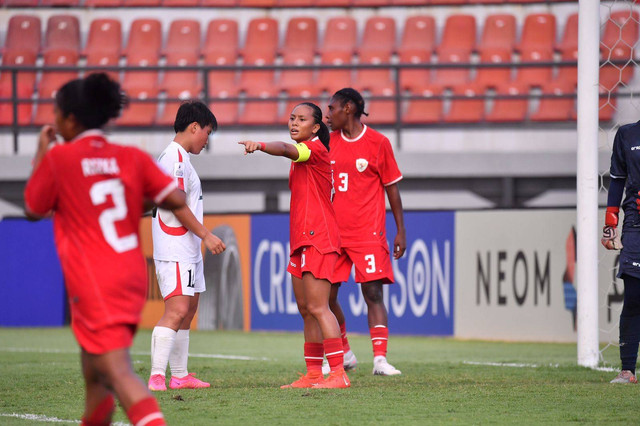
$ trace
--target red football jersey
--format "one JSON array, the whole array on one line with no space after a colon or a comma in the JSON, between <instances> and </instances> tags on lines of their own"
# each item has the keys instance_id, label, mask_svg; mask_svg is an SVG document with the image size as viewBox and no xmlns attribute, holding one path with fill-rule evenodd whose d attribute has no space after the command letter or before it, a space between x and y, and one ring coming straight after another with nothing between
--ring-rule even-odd
<instances>
[{"instance_id":1,"label":"red football jersey","mask_svg":"<svg viewBox=\"0 0 640 426\"><path fill-rule=\"evenodd\" d=\"M384 187L402 180L402 175L397 165L389 140L383 135L365 125L361 134L354 139L346 139L340 130L332 132L330 142L330 155L332 163L336 189L333 204L339 226L342 245L348 247L376 244L386 244L385 227L385 214L386 208Z\"/></svg>"},{"instance_id":2,"label":"red football jersey","mask_svg":"<svg viewBox=\"0 0 640 426\"><path fill-rule=\"evenodd\" d=\"M297 249L304 246L314 246L321 254L340 251L340 241L339 232L331 201L333 186L329 154L326 148L318 139L309 141L303 142L311 152L309 159L304 162L292 162L289 179L289 186L291 191L290 210L290 237L291 255Z\"/></svg>"},{"instance_id":3,"label":"red football jersey","mask_svg":"<svg viewBox=\"0 0 640 426\"><path fill-rule=\"evenodd\" d=\"M98 329L104 326L120 323L137 324L146 298L147 284L147 268L139 243L139 223L143 210L143 203L145 199L161 202L176 186L175 182L158 168L150 156L136 148L108 143L101 132L93 130L82 134L71 143L57 146L50 150L27 183L24 202L29 210L41 216L53 210L54 234L70 303L73 321L82 321L89 329Z\"/></svg>"}]
</instances>

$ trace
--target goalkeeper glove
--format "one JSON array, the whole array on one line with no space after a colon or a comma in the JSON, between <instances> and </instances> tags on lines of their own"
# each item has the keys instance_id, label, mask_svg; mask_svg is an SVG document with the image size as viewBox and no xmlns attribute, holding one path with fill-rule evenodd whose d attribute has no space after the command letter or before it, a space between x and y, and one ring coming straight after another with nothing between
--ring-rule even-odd
<instances>
[{"instance_id":1,"label":"goalkeeper glove","mask_svg":"<svg viewBox=\"0 0 640 426\"><path fill-rule=\"evenodd\" d=\"M605 225L603 229L603 234L601 242L604 247L609 250L618 250L622 248L621 243L617 239L618 235L617 231L618 219L619 207L607 207L605 217Z\"/></svg>"}]
</instances>

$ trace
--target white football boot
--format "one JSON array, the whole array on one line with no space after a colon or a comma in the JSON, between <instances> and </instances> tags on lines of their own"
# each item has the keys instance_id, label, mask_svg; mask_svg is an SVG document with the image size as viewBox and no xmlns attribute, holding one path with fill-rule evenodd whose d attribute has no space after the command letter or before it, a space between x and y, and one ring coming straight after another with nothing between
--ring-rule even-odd
<instances>
[{"instance_id":1,"label":"white football boot","mask_svg":"<svg viewBox=\"0 0 640 426\"><path fill-rule=\"evenodd\" d=\"M395 367L388 363L386 357L382 356L375 356L374 359L373 375L380 375L385 376L400 375L401 371L395 368Z\"/></svg>"},{"instance_id":2,"label":"white football boot","mask_svg":"<svg viewBox=\"0 0 640 426\"><path fill-rule=\"evenodd\" d=\"M345 371L355 371L357 364L357 359L354 353L350 350L344 354L343 367ZM326 358L323 360L322 371L323 375L326 375L330 373L330 367Z\"/></svg>"}]
</instances>

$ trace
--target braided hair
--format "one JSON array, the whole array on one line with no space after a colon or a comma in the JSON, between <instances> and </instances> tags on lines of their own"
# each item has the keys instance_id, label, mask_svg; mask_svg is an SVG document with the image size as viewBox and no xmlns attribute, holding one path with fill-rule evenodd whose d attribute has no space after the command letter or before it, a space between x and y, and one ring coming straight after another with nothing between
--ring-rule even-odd
<instances>
[{"instance_id":1,"label":"braided hair","mask_svg":"<svg viewBox=\"0 0 640 426\"><path fill-rule=\"evenodd\" d=\"M310 107L312 109L312 113L314 124L319 124L320 128L316 134L316 135L329 152L330 133L328 128L322 119L323 115L321 110L316 104L309 102L303 102L297 105L299 106L302 105Z\"/></svg>"},{"instance_id":2,"label":"braided hair","mask_svg":"<svg viewBox=\"0 0 640 426\"><path fill-rule=\"evenodd\" d=\"M352 88L344 88L334 93L333 98L339 100L341 105L344 106L348 102L352 102L355 106L356 109L354 114L355 118L359 119L363 115L368 116L368 113L364 112L365 106L365 102L362 96L359 92Z\"/></svg>"}]
</instances>

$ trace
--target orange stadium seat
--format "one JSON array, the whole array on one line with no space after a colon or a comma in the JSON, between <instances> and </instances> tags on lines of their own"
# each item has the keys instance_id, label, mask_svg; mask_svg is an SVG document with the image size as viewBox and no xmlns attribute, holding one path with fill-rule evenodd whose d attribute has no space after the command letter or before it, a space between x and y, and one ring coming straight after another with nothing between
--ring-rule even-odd
<instances>
[{"instance_id":1,"label":"orange stadium seat","mask_svg":"<svg viewBox=\"0 0 640 426\"><path fill-rule=\"evenodd\" d=\"M278 122L278 101L262 101L258 100L250 101L245 101L244 108L238 119L238 123L244 125L263 125L274 124ZM267 98L276 96L277 94L271 87L267 86L262 89L257 88L247 91L247 97L260 98Z\"/></svg>"},{"instance_id":2,"label":"orange stadium seat","mask_svg":"<svg viewBox=\"0 0 640 426\"><path fill-rule=\"evenodd\" d=\"M278 45L278 21L272 18L257 18L250 21L246 36L246 40L242 52L244 65L256 66L273 65L275 62ZM256 93L265 90L269 90L273 87L275 74L274 70L251 70L249 71L242 71L240 75L240 88L248 92Z\"/></svg>"},{"instance_id":3,"label":"orange stadium seat","mask_svg":"<svg viewBox=\"0 0 640 426\"><path fill-rule=\"evenodd\" d=\"M64 49L80 52L80 31L78 18L72 15L54 15L49 18L47 22L47 27L45 35L44 47L44 51Z\"/></svg>"},{"instance_id":4,"label":"orange stadium seat","mask_svg":"<svg viewBox=\"0 0 640 426\"><path fill-rule=\"evenodd\" d=\"M382 99L372 100L370 99L366 101L366 112L370 115L367 117L363 117L363 119L366 123L377 124L392 124L397 121L396 112L395 91L389 88L375 88L371 90L371 95L388 97L390 99Z\"/></svg>"},{"instance_id":5,"label":"orange stadium seat","mask_svg":"<svg viewBox=\"0 0 640 426\"><path fill-rule=\"evenodd\" d=\"M183 101L197 98L198 92L193 89L187 88L186 85L183 87L178 87L174 86L166 90L167 99L176 98L180 99L180 101L166 101L164 107L163 112L156 121L157 124L162 125L173 125L176 113L179 107Z\"/></svg>"},{"instance_id":6,"label":"orange stadium seat","mask_svg":"<svg viewBox=\"0 0 640 426\"><path fill-rule=\"evenodd\" d=\"M123 0L122 5L125 7L156 7L160 6L161 0Z\"/></svg>"},{"instance_id":7,"label":"orange stadium seat","mask_svg":"<svg viewBox=\"0 0 640 426\"><path fill-rule=\"evenodd\" d=\"M559 98L541 98L538 109L530 118L534 121L567 121L573 119L573 113L575 102L574 98ZM575 88L565 82L551 82L543 87L542 93L546 95L554 95L559 96L571 94L575 94Z\"/></svg>"},{"instance_id":8,"label":"orange stadium seat","mask_svg":"<svg viewBox=\"0 0 640 426\"><path fill-rule=\"evenodd\" d=\"M157 106L157 102L136 102L136 100L144 101L144 100L156 98L158 97L158 88L148 89L135 89L135 88L128 91L130 102L129 106L124 110L121 117L115 121L117 125L128 126L148 126L154 124L158 108Z\"/></svg>"},{"instance_id":9,"label":"orange stadium seat","mask_svg":"<svg viewBox=\"0 0 640 426\"><path fill-rule=\"evenodd\" d=\"M512 59L513 50L515 46L516 36L516 23L515 16L509 14L487 15L484 26L482 37L478 47L481 63L510 63ZM495 88L497 85L502 84L511 80L511 69L507 67L503 68L478 68L474 83L478 86L485 88Z\"/></svg>"},{"instance_id":10,"label":"orange stadium seat","mask_svg":"<svg viewBox=\"0 0 640 426\"><path fill-rule=\"evenodd\" d=\"M80 2L80 0L41 0L41 6L46 7L57 7L61 6L70 7L75 7L79 6Z\"/></svg>"},{"instance_id":11,"label":"orange stadium seat","mask_svg":"<svg viewBox=\"0 0 640 426\"><path fill-rule=\"evenodd\" d=\"M242 7L251 8L270 8L275 6L277 1L278 0L238 0L238 6Z\"/></svg>"},{"instance_id":12,"label":"orange stadium seat","mask_svg":"<svg viewBox=\"0 0 640 426\"><path fill-rule=\"evenodd\" d=\"M231 66L236 65L239 51L239 46L238 25L236 21L227 19L216 19L209 22L203 48L204 62L207 65ZM237 85L236 78L236 71L213 71L208 74L208 85L210 93L222 91L230 91L235 89Z\"/></svg>"},{"instance_id":13,"label":"orange stadium seat","mask_svg":"<svg viewBox=\"0 0 640 426\"><path fill-rule=\"evenodd\" d=\"M524 121L526 117L528 109L528 99L495 99L491 111L486 116L486 120L490 122L515 122ZM496 95L502 96L528 95L528 87L517 83L506 83L496 88Z\"/></svg>"},{"instance_id":14,"label":"orange stadium seat","mask_svg":"<svg viewBox=\"0 0 640 426\"><path fill-rule=\"evenodd\" d=\"M2 66L36 66L36 52L9 50L4 53L2 57ZM22 89L29 88L29 95L33 94L36 78L36 72L19 72L17 75L17 84ZM3 71L0 75L0 89L5 93L11 93L12 81L12 73L8 71Z\"/></svg>"},{"instance_id":15,"label":"orange stadium seat","mask_svg":"<svg viewBox=\"0 0 640 426\"><path fill-rule=\"evenodd\" d=\"M413 99L409 101L406 113L403 118L403 123L414 124L438 123L442 120L443 110L443 103L442 99L429 99L435 96L441 96L443 92L442 87L438 86L431 86L427 85L420 89L414 89L410 92L412 96L423 96L427 99Z\"/></svg>"},{"instance_id":16,"label":"orange stadium seat","mask_svg":"<svg viewBox=\"0 0 640 426\"><path fill-rule=\"evenodd\" d=\"M41 80L38 86L38 99L50 99L54 98L57 91L62 85L69 81L78 77L78 71L43 71ZM77 65L79 56L77 51L73 50L49 50L44 55L44 66L72 66ZM38 103L33 123L39 125L53 123L54 119L53 108L53 103Z\"/></svg>"},{"instance_id":17,"label":"orange stadium seat","mask_svg":"<svg viewBox=\"0 0 640 426\"><path fill-rule=\"evenodd\" d=\"M38 0L4 0L4 5L8 7L35 7L39 6L40 1Z\"/></svg>"},{"instance_id":18,"label":"orange stadium seat","mask_svg":"<svg viewBox=\"0 0 640 426\"><path fill-rule=\"evenodd\" d=\"M292 18L288 24L287 30L284 43L280 50L283 57L283 64L288 65L308 65L313 64L314 56L317 51L318 37L318 30L316 18ZM313 70L308 69L304 70L282 70L280 77L280 82L279 87L284 90L303 88L309 88L313 83Z\"/></svg>"},{"instance_id":19,"label":"orange stadium seat","mask_svg":"<svg viewBox=\"0 0 640 426\"><path fill-rule=\"evenodd\" d=\"M474 98L483 95L483 88L472 84L457 86L453 91L453 96L463 96L469 99L452 99L448 113L444 116L444 121L452 123L465 123L480 122L484 118L485 112L485 103L483 98Z\"/></svg>"},{"instance_id":20,"label":"orange stadium seat","mask_svg":"<svg viewBox=\"0 0 640 426\"><path fill-rule=\"evenodd\" d=\"M162 0L162 6L165 7L192 7L199 6L200 4L200 0Z\"/></svg>"},{"instance_id":21,"label":"orange stadium seat","mask_svg":"<svg viewBox=\"0 0 640 426\"><path fill-rule=\"evenodd\" d=\"M316 1L312 0L278 0L277 2L277 6L280 7L311 7L315 6Z\"/></svg>"},{"instance_id":22,"label":"orange stadium seat","mask_svg":"<svg viewBox=\"0 0 640 426\"><path fill-rule=\"evenodd\" d=\"M122 41L121 22L114 19L96 19L91 22L87 43L83 52L86 57L86 62L87 66L117 66L121 55ZM113 79L119 80L117 71L108 72Z\"/></svg>"},{"instance_id":23,"label":"orange stadium seat","mask_svg":"<svg viewBox=\"0 0 640 426\"><path fill-rule=\"evenodd\" d=\"M41 39L41 22L40 18L36 16L18 15L14 15L9 20L3 52L11 51L18 52L27 52L36 54L40 51Z\"/></svg>"},{"instance_id":24,"label":"orange stadium seat","mask_svg":"<svg viewBox=\"0 0 640 426\"><path fill-rule=\"evenodd\" d=\"M358 48L360 64L382 65L391 63L391 57L396 47L396 30L394 18L384 17L372 17L367 20L361 44ZM357 71L357 78L353 81L358 87L370 90L376 89L387 88L394 85L391 70L362 69Z\"/></svg>"},{"instance_id":25,"label":"orange stadium seat","mask_svg":"<svg viewBox=\"0 0 640 426\"><path fill-rule=\"evenodd\" d=\"M526 17L518 50L520 51L520 62L549 62L553 61L553 53L556 42L556 20L554 14L543 13L538 14L531 14ZM516 81L531 87L541 87L551 80L552 74L552 67L519 67L516 73Z\"/></svg>"},{"instance_id":26,"label":"orange stadium seat","mask_svg":"<svg viewBox=\"0 0 640 426\"><path fill-rule=\"evenodd\" d=\"M351 6L356 7L380 7L389 6L390 2L389 0L352 0Z\"/></svg>"},{"instance_id":27,"label":"orange stadium seat","mask_svg":"<svg viewBox=\"0 0 640 426\"><path fill-rule=\"evenodd\" d=\"M237 5L237 1L235 0L201 0L201 6L206 7L232 7Z\"/></svg>"},{"instance_id":28,"label":"orange stadium seat","mask_svg":"<svg viewBox=\"0 0 640 426\"><path fill-rule=\"evenodd\" d=\"M623 11L612 12L605 25L604 33L602 37L600 48L602 60L609 61L623 61L623 64L609 64L603 65L600 71L600 84L607 89L613 89L619 82L628 83L632 78L635 66L633 62L627 64L627 61L633 60L633 51L638 39L640 14L636 11L628 10L621 10Z\"/></svg>"},{"instance_id":29,"label":"orange stadium seat","mask_svg":"<svg viewBox=\"0 0 640 426\"><path fill-rule=\"evenodd\" d=\"M153 19L139 19L132 22L127 45L125 51L128 66L138 66L142 67L158 65L162 40L161 26L160 21ZM145 93L149 94L154 93L154 96L147 97L155 97L158 84L158 71L128 71L124 73L123 86L124 90L136 93Z\"/></svg>"},{"instance_id":30,"label":"orange stadium seat","mask_svg":"<svg viewBox=\"0 0 640 426\"><path fill-rule=\"evenodd\" d=\"M166 64L170 66L197 66L200 54L200 25L198 21L192 20L176 20L171 23L167 43L164 50L166 57ZM196 96L201 89L201 73L194 71L165 71L161 85L161 90L170 91L175 94L180 94L183 98L187 98L191 96Z\"/></svg>"},{"instance_id":31,"label":"orange stadium seat","mask_svg":"<svg viewBox=\"0 0 640 426\"><path fill-rule=\"evenodd\" d=\"M221 90L217 92L211 92L209 98L209 107L214 114L219 125L228 125L237 123L238 118L239 106L238 101L225 101L229 98L236 98L240 92L234 87L232 87L225 90Z\"/></svg>"},{"instance_id":32,"label":"orange stadium seat","mask_svg":"<svg viewBox=\"0 0 640 426\"><path fill-rule=\"evenodd\" d=\"M578 57L578 14L576 13L569 16L565 25L562 41L557 45L557 49L561 54L561 61L577 61ZM577 67L559 67L556 80L568 83L575 86L577 83Z\"/></svg>"},{"instance_id":33,"label":"orange stadium seat","mask_svg":"<svg viewBox=\"0 0 640 426\"><path fill-rule=\"evenodd\" d=\"M321 64L326 65L347 65L352 63L352 58L356 47L357 35L357 25L355 19L348 17L334 17L329 20L326 27L324 39L320 48L321 56ZM321 69L318 73L317 88L333 92L351 84L351 70L347 69L331 70L333 69Z\"/></svg>"},{"instance_id":34,"label":"orange stadium seat","mask_svg":"<svg viewBox=\"0 0 640 426\"><path fill-rule=\"evenodd\" d=\"M287 123L291 113L294 108L299 104L303 102L311 102L320 105L320 92L313 89L298 88L292 90L288 92L288 95L293 98L293 97L304 98L304 100L288 100L282 113L278 121L281 123Z\"/></svg>"},{"instance_id":35,"label":"orange stadium seat","mask_svg":"<svg viewBox=\"0 0 640 426\"><path fill-rule=\"evenodd\" d=\"M13 111L13 106L12 102L0 102L0 126L7 126L12 125L14 116ZM32 111L32 103L20 103L17 108L18 122L19 125L28 125L31 119ZM22 99L31 98L33 91L33 85L23 85L19 83L17 89L17 96ZM0 84L0 98L12 98L12 90L10 85Z\"/></svg>"},{"instance_id":36,"label":"orange stadium seat","mask_svg":"<svg viewBox=\"0 0 640 426\"><path fill-rule=\"evenodd\" d=\"M436 31L435 19L431 16L414 16L407 19L404 26L404 30L401 42L398 48L399 61L404 64L429 64L435 47ZM410 89L416 87L422 87L430 82L430 68L423 69L400 70L400 80L401 88L406 89Z\"/></svg>"},{"instance_id":37,"label":"orange stadium seat","mask_svg":"<svg viewBox=\"0 0 640 426\"><path fill-rule=\"evenodd\" d=\"M122 6L123 2L123 0L85 0L84 6L87 7L118 7Z\"/></svg>"},{"instance_id":38,"label":"orange stadium seat","mask_svg":"<svg viewBox=\"0 0 640 426\"><path fill-rule=\"evenodd\" d=\"M599 121L612 121L616 112L617 98L612 94L608 91L601 88L600 87L599 107ZM575 109L573 119L577 119L577 112Z\"/></svg>"},{"instance_id":39,"label":"orange stadium seat","mask_svg":"<svg viewBox=\"0 0 640 426\"><path fill-rule=\"evenodd\" d=\"M456 14L451 15L447 18L441 42L437 49L438 59L438 63L442 64L469 63L471 58L471 54L475 46L476 38L476 21L474 15L462 15ZM470 68L441 68L435 70L434 84L440 85L444 87L452 87L465 84L469 81L470 75Z\"/></svg>"},{"instance_id":40,"label":"orange stadium seat","mask_svg":"<svg viewBox=\"0 0 640 426\"><path fill-rule=\"evenodd\" d=\"M180 20L176 20L171 23L167 39L166 45L164 49L165 54L169 54L181 52L198 55L200 54L201 41L200 24L197 20L192 20L182 19Z\"/></svg>"},{"instance_id":41,"label":"orange stadium seat","mask_svg":"<svg viewBox=\"0 0 640 426\"><path fill-rule=\"evenodd\" d=\"M351 6L351 0L316 0L314 4L318 7L347 7Z\"/></svg>"}]
</instances>

